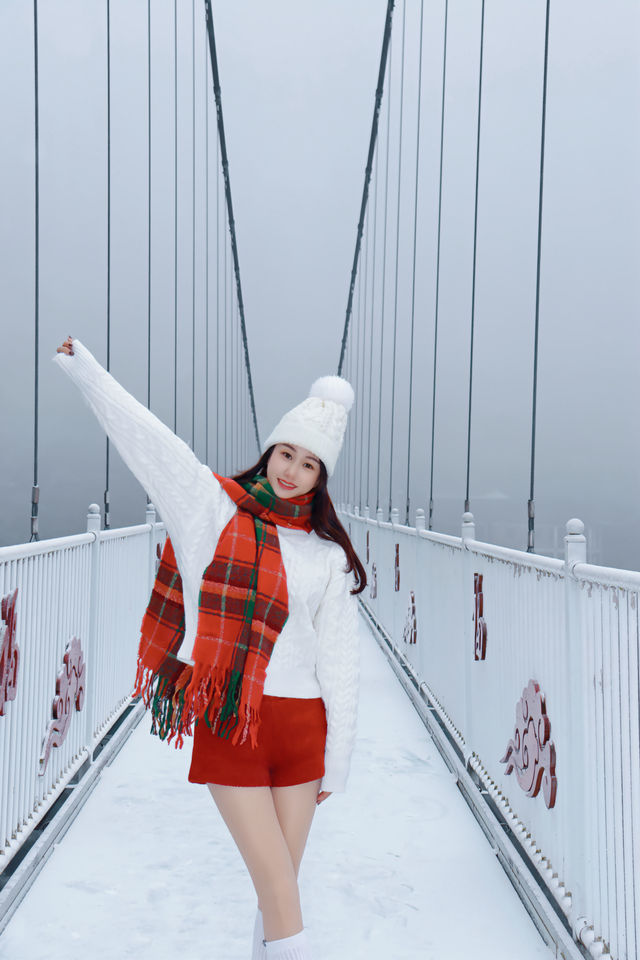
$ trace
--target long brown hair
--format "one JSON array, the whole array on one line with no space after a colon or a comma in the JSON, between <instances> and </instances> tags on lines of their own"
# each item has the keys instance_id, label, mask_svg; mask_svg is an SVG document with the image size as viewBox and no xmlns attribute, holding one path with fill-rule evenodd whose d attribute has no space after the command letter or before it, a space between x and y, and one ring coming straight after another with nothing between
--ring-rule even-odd
<instances>
[{"instance_id":1,"label":"long brown hair","mask_svg":"<svg viewBox=\"0 0 640 960\"><path fill-rule=\"evenodd\" d=\"M356 587L350 592L355 595L362 592L367 584L366 572L352 545L348 534L340 522L337 516L327 489L328 474L324 463L320 460L320 475L311 505L311 520L312 528L320 539L337 542L344 550L347 560L346 572L353 571L357 581ZM274 446L270 446L262 455L257 463L248 469L236 475L231 478L238 482L249 480L257 474L266 475L266 466Z\"/></svg>"}]
</instances>

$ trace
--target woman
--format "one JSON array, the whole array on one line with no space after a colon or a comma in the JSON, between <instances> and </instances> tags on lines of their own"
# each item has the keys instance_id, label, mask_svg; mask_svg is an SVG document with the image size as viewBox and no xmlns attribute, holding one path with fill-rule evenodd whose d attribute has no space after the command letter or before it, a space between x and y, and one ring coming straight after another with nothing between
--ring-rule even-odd
<instances>
[{"instance_id":1,"label":"woman","mask_svg":"<svg viewBox=\"0 0 640 960\"><path fill-rule=\"evenodd\" d=\"M220 477L199 461L187 445L120 386L78 340L68 337L53 358L73 380L123 458L161 512L168 534L149 604L142 622L136 688L152 711L154 731L181 746L184 734L195 734L189 781L206 784L250 872L258 898L252 957L307 960L311 955L301 915L297 876L315 808L333 792L345 790L356 729L359 670L356 596L366 585L365 572L331 504L326 485L335 467L353 398L352 387L339 377L320 378L307 399L286 413L265 442L258 464L233 478Z\"/></svg>"}]
</instances>

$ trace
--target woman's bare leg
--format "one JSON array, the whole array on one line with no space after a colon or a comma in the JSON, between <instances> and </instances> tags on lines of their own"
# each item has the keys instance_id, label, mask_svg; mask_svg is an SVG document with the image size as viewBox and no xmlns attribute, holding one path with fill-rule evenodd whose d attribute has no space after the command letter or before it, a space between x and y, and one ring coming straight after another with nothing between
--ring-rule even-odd
<instances>
[{"instance_id":1,"label":"woman's bare leg","mask_svg":"<svg viewBox=\"0 0 640 960\"><path fill-rule=\"evenodd\" d=\"M250 873L263 914L265 940L283 939L298 933L303 927L295 866L278 817L271 787L242 787L208 784L208 787Z\"/></svg>"},{"instance_id":2,"label":"woman's bare leg","mask_svg":"<svg viewBox=\"0 0 640 960\"><path fill-rule=\"evenodd\" d=\"M320 785L320 780L284 787L271 787L275 809L293 864L297 878L301 861L315 811L317 806L316 801Z\"/></svg>"}]
</instances>

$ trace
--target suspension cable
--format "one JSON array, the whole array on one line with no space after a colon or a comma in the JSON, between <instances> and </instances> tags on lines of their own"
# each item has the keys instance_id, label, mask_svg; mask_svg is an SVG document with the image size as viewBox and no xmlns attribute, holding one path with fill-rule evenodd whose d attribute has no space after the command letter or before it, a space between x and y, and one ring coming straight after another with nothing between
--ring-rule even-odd
<instances>
[{"instance_id":1,"label":"suspension cable","mask_svg":"<svg viewBox=\"0 0 640 960\"><path fill-rule=\"evenodd\" d=\"M205 109L205 239L205 330L206 342L205 346L206 358L205 389L205 463L209 464L209 389L210 369L209 320L209 222L210 218L209 181L210 172L209 167L209 105L208 60L206 56L206 35L204 64L205 80L204 87Z\"/></svg>"},{"instance_id":2,"label":"suspension cable","mask_svg":"<svg viewBox=\"0 0 640 960\"><path fill-rule=\"evenodd\" d=\"M151 294L152 286L151 282L152 268L152 178L151 174L152 154L152 91L151 68L151 0L148 0L147 22L148 32L148 145L148 279L147 302L148 324L147 349L147 408L151 410ZM152 502L147 492L146 497L147 504Z\"/></svg>"},{"instance_id":3,"label":"suspension cable","mask_svg":"<svg viewBox=\"0 0 640 960\"><path fill-rule=\"evenodd\" d=\"M178 340L178 212L178 85L177 76L178 72L177 53L177 0L174 0L174 432L177 433L177 393L178 377L177 362Z\"/></svg>"},{"instance_id":4,"label":"suspension cable","mask_svg":"<svg viewBox=\"0 0 640 960\"><path fill-rule=\"evenodd\" d=\"M364 405L366 385L366 349L368 340L371 349L371 338L366 335L367 330L368 280L369 242L369 210L367 210L365 225L365 237L362 314L362 383L361 414L360 418L361 426L360 432L361 442L360 485L360 501L364 487L363 479L365 454L364 445L365 438L364 431L364 422L365 412Z\"/></svg>"},{"instance_id":5,"label":"suspension cable","mask_svg":"<svg viewBox=\"0 0 640 960\"><path fill-rule=\"evenodd\" d=\"M373 351L374 329L375 303L376 254L377 230L378 186L378 171L379 167L378 156L379 151L376 144L375 159L374 184L374 211L372 268L371 272L372 278L371 303L371 328L369 362L369 394L367 456L367 476L366 505L370 507L371 442L372 410L373 378Z\"/></svg>"},{"instance_id":6,"label":"suspension cable","mask_svg":"<svg viewBox=\"0 0 640 960\"><path fill-rule=\"evenodd\" d=\"M398 152L398 176L396 230L396 251L395 274L392 367L391 419L390 442L389 483L389 518L392 510L393 476L394 430L395 412L395 390L396 368L397 337L398 289L399 267L400 219L401 202L403 115L405 51L406 27L406 0L403 0L403 20L401 54L401 71L399 131Z\"/></svg>"},{"instance_id":7,"label":"suspension cable","mask_svg":"<svg viewBox=\"0 0 640 960\"><path fill-rule=\"evenodd\" d=\"M392 47L389 52L389 81L387 99L387 130L385 180L384 214L383 249L381 307L381 333L379 383L378 431L377 446L377 476L376 513L380 506L380 472L382 405L383 361L384 353L384 331L385 327L384 320L386 300L386 267L388 208L390 133L392 78Z\"/></svg>"},{"instance_id":8,"label":"suspension cable","mask_svg":"<svg viewBox=\"0 0 640 960\"><path fill-rule=\"evenodd\" d=\"M416 263L419 174L421 115L422 71L423 57L423 22L424 0L421 0L420 23L418 90L417 119L416 161L415 168L415 191L414 214L413 247L412 280L410 355L408 428L407 461L406 514L405 522L409 526L410 504L410 473L411 451L412 404L413 394L413 365L415 313Z\"/></svg>"},{"instance_id":9,"label":"suspension cable","mask_svg":"<svg viewBox=\"0 0 640 960\"><path fill-rule=\"evenodd\" d=\"M221 407L220 398L220 281L220 160L219 141L216 136L216 471L221 472L220 453L220 411Z\"/></svg>"},{"instance_id":10,"label":"suspension cable","mask_svg":"<svg viewBox=\"0 0 640 960\"><path fill-rule=\"evenodd\" d=\"M233 294L233 285L231 289L230 334L231 341L230 352L230 403L231 423L230 440L231 462L232 473L236 472L235 448L237 435L235 427L236 412L236 371L235 342L237 301Z\"/></svg>"},{"instance_id":11,"label":"suspension cable","mask_svg":"<svg viewBox=\"0 0 640 960\"><path fill-rule=\"evenodd\" d=\"M540 292L542 230L543 202L543 190L545 147L548 64L550 5L550 0L547 0L546 7L543 85L541 132L538 220L535 319L533 381L531 440L530 490L528 505L528 537L527 552L533 552L534 542L535 506L534 497L535 448L537 397L538 348Z\"/></svg>"},{"instance_id":12,"label":"suspension cable","mask_svg":"<svg viewBox=\"0 0 640 960\"><path fill-rule=\"evenodd\" d=\"M110 372L111 316L111 61L110 38L110 0L107 0L106 13L107 63L107 280L106 303L107 339L106 352L106 369ZM105 530L110 528L110 442L107 434L105 438L105 487L103 497L104 508L103 525ZM150 57L150 0L148 0L148 65ZM149 118L150 116L150 84L149 86ZM150 227L149 229L149 244L150 242Z\"/></svg>"},{"instance_id":13,"label":"suspension cable","mask_svg":"<svg viewBox=\"0 0 640 960\"><path fill-rule=\"evenodd\" d=\"M477 234L478 212L479 182L479 172L481 133L482 76L483 70L484 29L485 19L485 0L482 0L478 96L477 127L475 183L473 256L470 349L469 374L468 409L467 453L466 482L464 508L465 512L470 510L469 488L470 478L470 457L472 401L473 363L475 315L475 299L477 264Z\"/></svg>"},{"instance_id":14,"label":"suspension cable","mask_svg":"<svg viewBox=\"0 0 640 960\"><path fill-rule=\"evenodd\" d=\"M354 442L353 489L353 501L354 509L358 498L358 486L357 482L358 462L358 442L361 432L358 428L358 423L360 419L360 405L359 398L360 376L361 338L361 315L362 293L362 262L358 264L357 285L357 292L354 337L355 390L356 400Z\"/></svg>"},{"instance_id":15,"label":"suspension cable","mask_svg":"<svg viewBox=\"0 0 640 960\"><path fill-rule=\"evenodd\" d=\"M351 274L345 322L342 339L340 356L337 373L341 374L351 313L355 281L358 264L365 214L368 198L369 184L371 175L374 149L377 136L379 113L383 90L387 58L391 33L392 16L395 0L388 0L379 70L370 140L365 175L363 192L357 232L356 244Z\"/></svg>"},{"instance_id":16,"label":"suspension cable","mask_svg":"<svg viewBox=\"0 0 640 960\"><path fill-rule=\"evenodd\" d=\"M34 109L35 131L35 258L34 325L34 444L33 481L31 499L31 526L30 541L39 541L38 518L39 493L38 476L38 443L39 413L39 231L39 91L38 68L38 33L37 0L34 0Z\"/></svg>"},{"instance_id":17,"label":"suspension cable","mask_svg":"<svg viewBox=\"0 0 640 960\"><path fill-rule=\"evenodd\" d=\"M431 442L429 508L428 529L432 530L433 516L433 496L434 452L437 360L438 330L440 268L442 198L443 162L446 79L447 47L448 11L448 0L445 0L442 89L440 144L438 217L437 230L436 283L435 300L433 377L432 406Z\"/></svg>"},{"instance_id":18,"label":"suspension cable","mask_svg":"<svg viewBox=\"0 0 640 960\"><path fill-rule=\"evenodd\" d=\"M223 458L225 475L227 473L228 465L227 440L227 418L226 414L228 398L228 359L227 355L228 345L228 269L227 238L225 230L224 241L224 303L223 322L224 344L223 350L224 378L224 383L223 406L222 410L224 423L223 428Z\"/></svg>"},{"instance_id":19,"label":"suspension cable","mask_svg":"<svg viewBox=\"0 0 640 960\"><path fill-rule=\"evenodd\" d=\"M196 250L196 188L195 183L196 175L195 132L196 112L195 108L196 90L195 57L195 0L192 0L192 433L191 448L195 450L195 351L196 337L195 306L195 272Z\"/></svg>"},{"instance_id":20,"label":"suspension cable","mask_svg":"<svg viewBox=\"0 0 640 960\"><path fill-rule=\"evenodd\" d=\"M229 166L226 148L220 87L211 4L211 0L205 0L206 17L212 67L214 91L216 99L218 127L221 151L229 225L236 281L236 289L241 328L245 362L257 448L260 449L260 442L249 356L243 300L240 276L238 252L229 175Z\"/></svg>"}]
</instances>

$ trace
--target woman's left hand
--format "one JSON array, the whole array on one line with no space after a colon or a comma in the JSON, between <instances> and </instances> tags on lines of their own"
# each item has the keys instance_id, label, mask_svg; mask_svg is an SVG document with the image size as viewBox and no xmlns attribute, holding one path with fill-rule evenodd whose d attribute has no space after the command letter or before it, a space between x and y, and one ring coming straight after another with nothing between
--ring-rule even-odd
<instances>
[{"instance_id":1,"label":"woman's left hand","mask_svg":"<svg viewBox=\"0 0 640 960\"><path fill-rule=\"evenodd\" d=\"M331 795L331 791L320 791L317 797L316 803L319 804L322 802Z\"/></svg>"}]
</instances>

